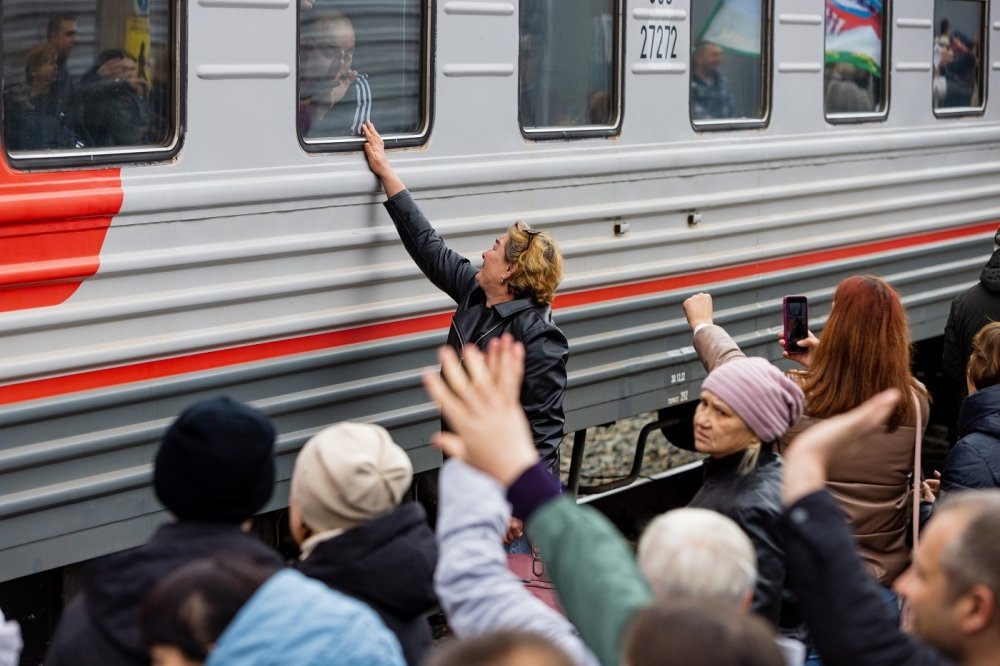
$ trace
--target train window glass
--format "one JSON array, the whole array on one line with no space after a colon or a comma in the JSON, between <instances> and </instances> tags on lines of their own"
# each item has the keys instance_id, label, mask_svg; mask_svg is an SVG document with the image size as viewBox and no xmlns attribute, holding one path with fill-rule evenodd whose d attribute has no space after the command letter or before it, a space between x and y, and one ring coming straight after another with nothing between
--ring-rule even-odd
<instances>
[{"instance_id":1,"label":"train window glass","mask_svg":"<svg viewBox=\"0 0 1000 666\"><path fill-rule=\"evenodd\" d=\"M832 119L876 114L880 116L886 107L886 90L883 66L886 56L887 14L882 0L826 0L824 102L826 116Z\"/></svg>"},{"instance_id":2,"label":"train window glass","mask_svg":"<svg viewBox=\"0 0 1000 666\"><path fill-rule=\"evenodd\" d=\"M710 128L712 124L727 126L745 121L760 121L766 117L766 67L765 46L767 42L765 32L766 0L715 0L692 2L692 46L690 72L690 111L692 122L701 129Z\"/></svg>"},{"instance_id":3,"label":"train window glass","mask_svg":"<svg viewBox=\"0 0 1000 666\"><path fill-rule=\"evenodd\" d=\"M985 70L983 63L986 21L986 2L982 0L935 0L935 34L932 47L933 67L932 99L935 111L974 111L982 109L985 97Z\"/></svg>"},{"instance_id":4,"label":"train window glass","mask_svg":"<svg viewBox=\"0 0 1000 666\"><path fill-rule=\"evenodd\" d=\"M3 0L3 144L13 161L60 158L70 163L121 161L123 152L148 160L150 151L169 149L175 144L178 123L175 108L178 81L175 27L176 0L72 0L40 3L36 0Z\"/></svg>"},{"instance_id":5,"label":"train window glass","mask_svg":"<svg viewBox=\"0 0 1000 666\"><path fill-rule=\"evenodd\" d=\"M519 122L526 135L536 138L615 134L620 117L619 0L520 0L519 104Z\"/></svg>"},{"instance_id":6,"label":"train window glass","mask_svg":"<svg viewBox=\"0 0 1000 666\"><path fill-rule=\"evenodd\" d=\"M298 132L306 148L358 148L362 144L361 125L370 119L390 142L419 138L428 126L427 89L429 43L425 36L426 2L415 0L319 0L300 2L298 65Z\"/></svg>"}]
</instances>

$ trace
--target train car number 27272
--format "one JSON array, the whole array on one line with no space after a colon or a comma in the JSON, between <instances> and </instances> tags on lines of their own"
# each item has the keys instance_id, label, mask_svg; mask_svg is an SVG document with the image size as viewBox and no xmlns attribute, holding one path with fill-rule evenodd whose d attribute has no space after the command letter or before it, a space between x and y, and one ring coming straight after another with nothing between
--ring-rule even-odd
<instances>
[{"instance_id":1,"label":"train car number 27272","mask_svg":"<svg viewBox=\"0 0 1000 666\"><path fill-rule=\"evenodd\" d=\"M677 59L676 49L678 37L678 31L677 26L650 24L641 26L640 31L643 40L640 59Z\"/></svg>"}]
</instances>

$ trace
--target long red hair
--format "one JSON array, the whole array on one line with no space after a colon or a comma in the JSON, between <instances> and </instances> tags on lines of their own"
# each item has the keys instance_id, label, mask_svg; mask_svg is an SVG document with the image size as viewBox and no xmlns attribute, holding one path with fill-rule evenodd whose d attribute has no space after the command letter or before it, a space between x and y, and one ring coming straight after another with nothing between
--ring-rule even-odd
<instances>
[{"instance_id":1,"label":"long red hair","mask_svg":"<svg viewBox=\"0 0 1000 666\"><path fill-rule=\"evenodd\" d=\"M834 295L834 304L820 342L813 352L810 367L804 372L801 384L806 400L805 414L820 418L827 418L850 410L877 393L890 388L898 388L902 396L896 411L887 423L890 431L916 420L910 392L927 393L911 374L911 348L906 314L897 292L886 281L874 276L865 275L846 278L838 286Z\"/></svg>"}]
</instances>

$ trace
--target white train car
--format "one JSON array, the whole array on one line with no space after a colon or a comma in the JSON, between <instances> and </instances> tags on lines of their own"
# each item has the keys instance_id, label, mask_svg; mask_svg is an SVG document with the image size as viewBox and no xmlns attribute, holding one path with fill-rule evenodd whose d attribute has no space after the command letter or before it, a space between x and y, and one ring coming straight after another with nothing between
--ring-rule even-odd
<instances>
[{"instance_id":1,"label":"white train car","mask_svg":"<svg viewBox=\"0 0 1000 666\"><path fill-rule=\"evenodd\" d=\"M821 327L834 285L848 274L871 271L887 278L903 293L916 340L941 335L951 298L975 281L1000 219L1000 106L988 98L1000 82L1000 7L986 0L746 0L4 0L3 15L4 127L0 179L0 582L137 545L165 518L149 487L153 452L169 419L198 397L224 393L255 404L273 417L279 431L279 480L268 510L284 506L295 452L320 427L345 418L379 422L409 450L417 471L438 467L441 455L426 444L439 419L418 380L444 338L453 304L422 277L398 242L359 146L332 110L370 113L389 138L392 162L451 246L476 260L500 230L518 218L554 233L567 259L567 276L555 302L555 318L570 338L567 432L692 399L701 379L679 303L693 291L707 289L717 298L718 318L750 352L775 358L782 295L808 294L815 328ZM322 77L346 77L351 86L335 103ZM96 67L108 49L123 69ZM355 44L343 36L343 20L328 4L350 20Z\"/></svg>"}]
</instances>

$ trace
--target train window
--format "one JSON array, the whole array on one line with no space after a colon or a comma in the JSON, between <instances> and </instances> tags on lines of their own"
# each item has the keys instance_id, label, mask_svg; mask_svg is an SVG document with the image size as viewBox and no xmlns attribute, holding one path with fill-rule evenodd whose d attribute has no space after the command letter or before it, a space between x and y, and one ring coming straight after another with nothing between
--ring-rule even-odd
<instances>
[{"instance_id":1,"label":"train window","mask_svg":"<svg viewBox=\"0 0 1000 666\"><path fill-rule=\"evenodd\" d=\"M766 0L740 0L736 2L692 2L692 47L690 73L690 111L692 122L700 129L709 129L713 126L730 127L734 124L759 125L766 115L766 74L767 64L765 56Z\"/></svg>"},{"instance_id":2,"label":"train window","mask_svg":"<svg viewBox=\"0 0 1000 666\"><path fill-rule=\"evenodd\" d=\"M620 116L620 0L520 0L519 120L524 134L531 138L562 138L570 136L607 135L616 133Z\"/></svg>"},{"instance_id":3,"label":"train window","mask_svg":"<svg viewBox=\"0 0 1000 666\"><path fill-rule=\"evenodd\" d=\"M298 68L298 131L305 148L311 150L361 148L361 124L370 119L390 144L419 142L428 125L428 82L430 45L426 29L428 22L426 0L387 0L380 2L365 0L304 0L300 2Z\"/></svg>"},{"instance_id":4,"label":"train window","mask_svg":"<svg viewBox=\"0 0 1000 666\"><path fill-rule=\"evenodd\" d=\"M932 47L933 61L932 97L935 110L939 113L979 111L983 107L985 98L985 70L983 66L986 20L986 2L982 0L936 0L934 18L936 31Z\"/></svg>"},{"instance_id":5,"label":"train window","mask_svg":"<svg viewBox=\"0 0 1000 666\"><path fill-rule=\"evenodd\" d=\"M30 166L40 160L44 164L88 164L123 160L123 153L134 159L150 159L152 153L168 153L176 143L178 123L175 100L178 92L177 40L175 33L177 3L173 0L74 0L40 3L36 0L4 0L3 5L3 144L14 164Z\"/></svg>"},{"instance_id":6,"label":"train window","mask_svg":"<svg viewBox=\"0 0 1000 666\"><path fill-rule=\"evenodd\" d=\"M883 67L887 54L884 36L888 34L888 13L884 11L883 0L826 0L824 102L825 113L830 120L862 117L882 117L886 106L886 88Z\"/></svg>"}]
</instances>

